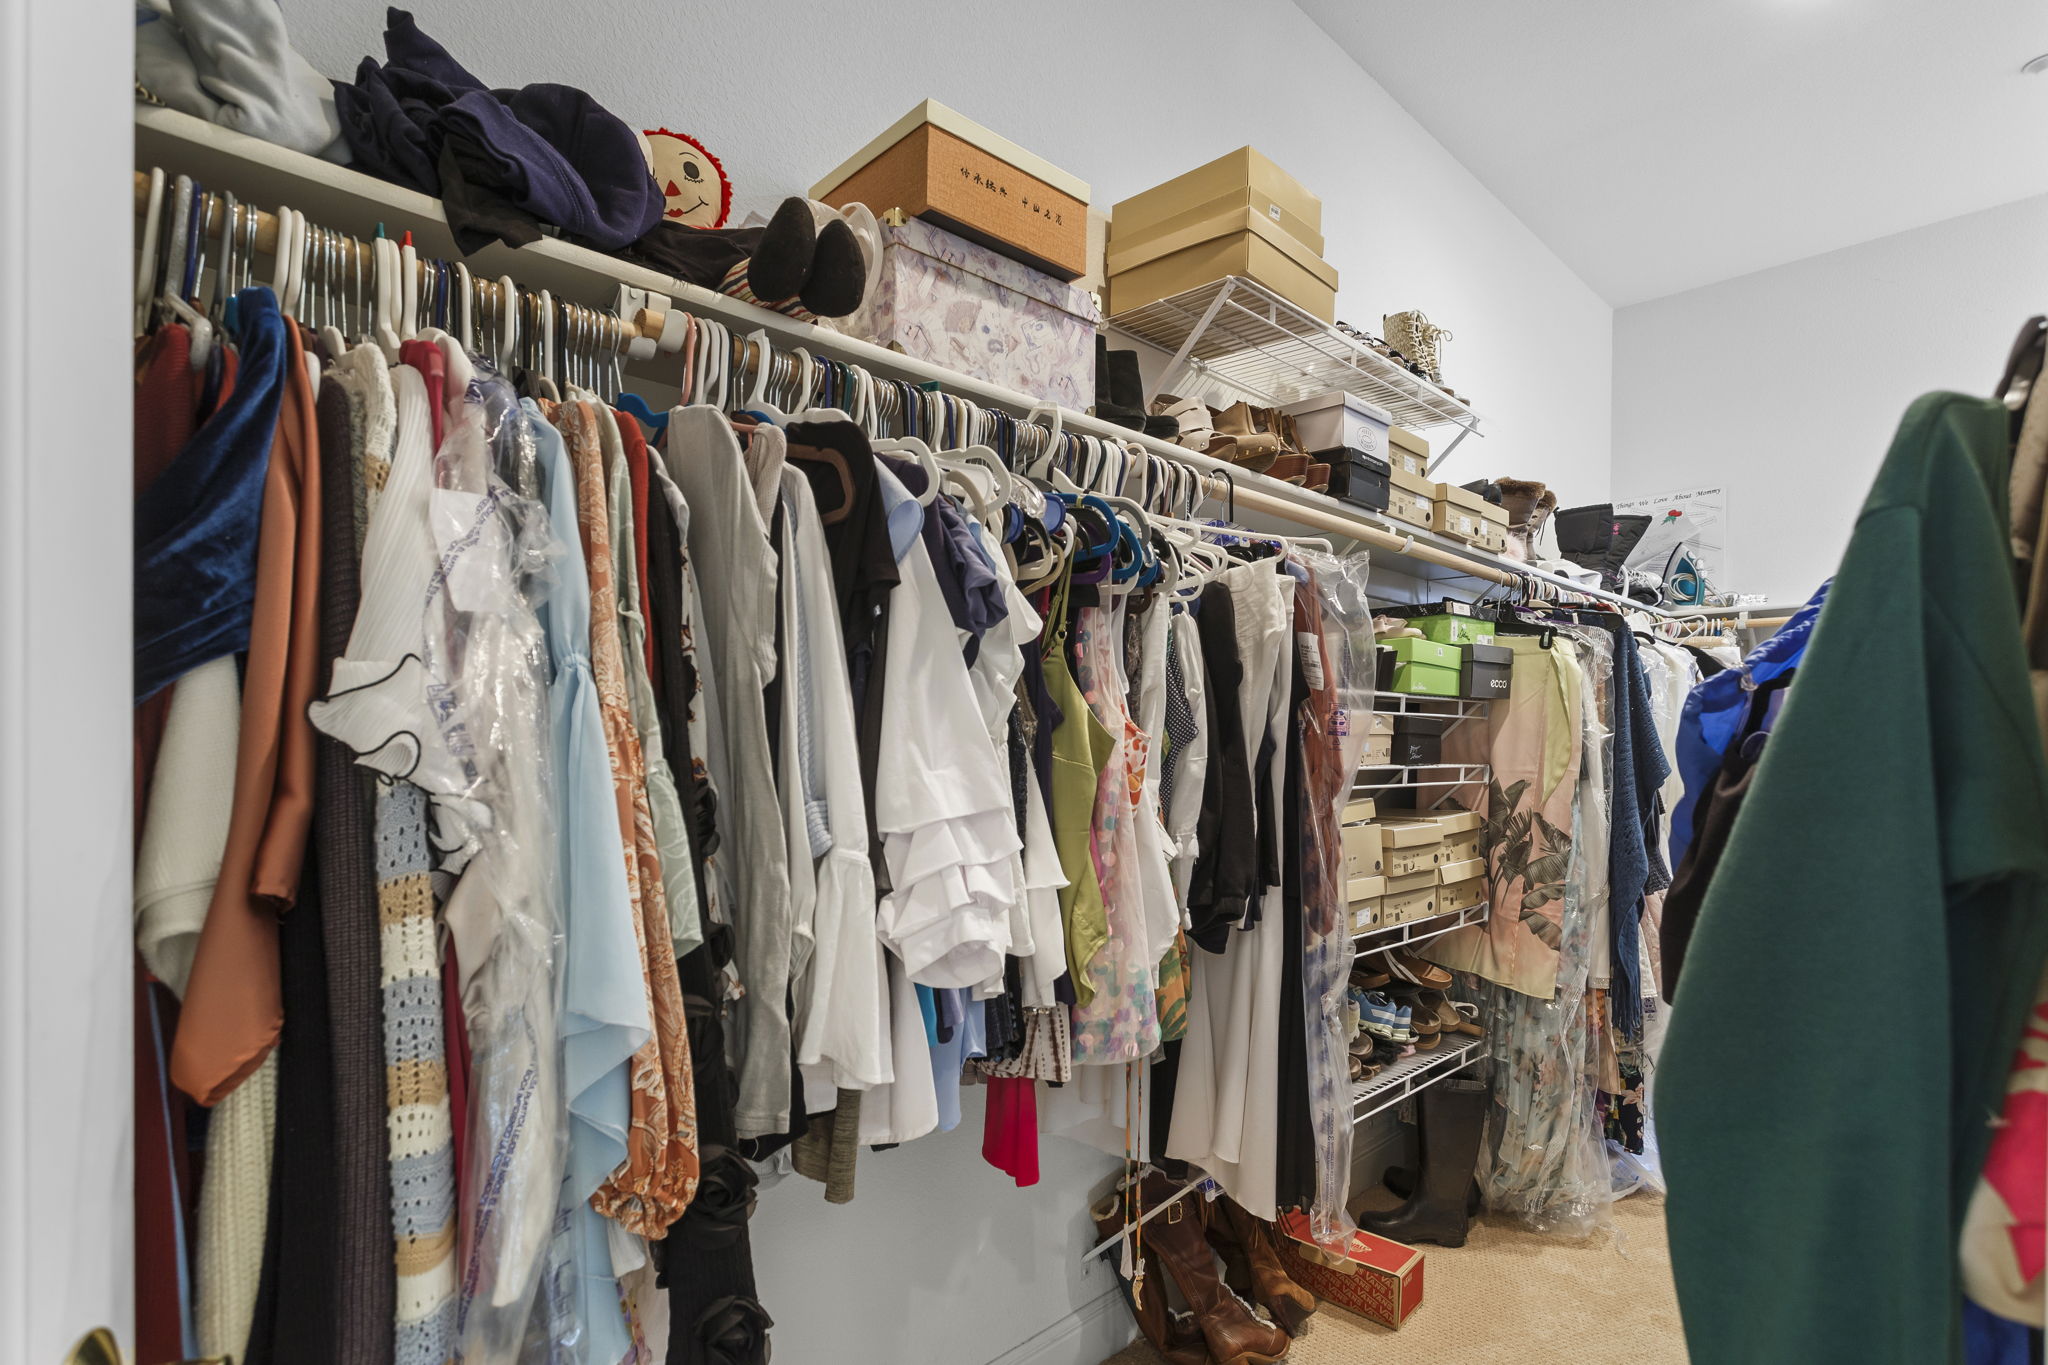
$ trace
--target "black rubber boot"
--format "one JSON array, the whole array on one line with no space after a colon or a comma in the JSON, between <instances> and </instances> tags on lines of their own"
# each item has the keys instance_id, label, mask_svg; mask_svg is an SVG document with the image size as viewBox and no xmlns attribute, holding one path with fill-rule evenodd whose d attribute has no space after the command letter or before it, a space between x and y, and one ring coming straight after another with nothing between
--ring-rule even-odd
<instances>
[{"instance_id":1,"label":"black rubber boot","mask_svg":"<svg viewBox=\"0 0 2048 1365\"><path fill-rule=\"evenodd\" d=\"M1363 1230L1406 1243L1427 1242L1454 1248L1465 1244L1470 1216L1468 1205L1491 1091L1485 1082L1451 1079L1426 1089L1420 1100L1420 1184L1398 1209L1383 1213L1363 1213L1357 1221Z\"/></svg>"},{"instance_id":2,"label":"black rubber boot","mask_svg":"<svg viewBox=\"0 0 2048 1365\"><path fill-rule=\"evenodd\" d=\"M1405 1167L1390 1167L1383 1173L1382 1186L1395 1196L1405 1199L1411 1196L1415 1187L1415 1170ZM1476 1177L1469 1187L1467 1198L1467 1216L1476 1216L1480 1212L1481 1194Z\"/></svg>"}]
</instances>

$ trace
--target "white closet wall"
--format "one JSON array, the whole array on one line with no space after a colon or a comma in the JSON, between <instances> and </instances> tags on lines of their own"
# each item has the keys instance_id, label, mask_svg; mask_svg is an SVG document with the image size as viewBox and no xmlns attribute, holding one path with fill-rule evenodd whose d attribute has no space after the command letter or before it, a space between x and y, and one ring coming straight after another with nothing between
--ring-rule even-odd
<instances>
[{"instance_id":1,"label":"white closet wall","mask_svg":"<svg viewBox=\"0 0 2048 1365\"><path fill-rule=\"evenodd\" d=\"M0 1114L0 1361L55 1365L90 1328L105 1326L133 1347L131 795L130 468L126 384L133 291L129 160L133 19L114 5L0 4L0 644Z\"/></svg>"},{"instance_id":2,"label":"white closet wall","mask_svg":"<svg viewBox=\"0 0 2048 1365\"><path fill-rule=\"evenodd\" d=\"M2048 301L2048 195L2005 205L1616 311L1612 488L1618 497L1646 496L1719 481L1728 488L1728 566L1720 586L1766 596L1774 606L1802 601L1838 564L1861 504L1906 405L1923 393L1941 388L1988 395L2019 324Z\"/></svg>"}]
</instances>

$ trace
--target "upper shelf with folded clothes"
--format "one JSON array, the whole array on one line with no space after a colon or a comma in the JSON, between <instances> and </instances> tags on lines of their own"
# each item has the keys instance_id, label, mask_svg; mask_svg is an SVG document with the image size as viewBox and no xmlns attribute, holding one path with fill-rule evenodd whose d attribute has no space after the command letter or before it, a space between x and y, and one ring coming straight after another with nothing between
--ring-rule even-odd
<instances>
[{"instance_id":1,"label":"upper shelf with folded clothes","mask_svg":"<svg viewBox=\"0 0 2048 1365\"><path fill-rule=\"evenodd\" d=\"M1024 395L678 279L649 267L547 235L517 250L496 242L462 258L439 199L164 107L136 106L136 166L190 176L208 190L224 190L265 209L287 205L320 225L362 237L411 233L420 254L465 260L474 274L489 279L512 276L521 286L609 313L616 307L620 286L667 296L678 309L721 323L740 336L762 334L781 350L797 348L861 366L878 377L927 384L1022 418L1035 412L1071 431L1130 443L1203 472L1213 496L1204 515L1224 515L1255 530L1322 535L1370 549L1377 565L1449 592L1495 591L1503 585L1546 583L1563 589L1574 586L1499 556L1365 511L1076 411L1052 410ZM673 354L627 364L627 374L673 388L680 361Z\"/></svg>"}]
</instances>

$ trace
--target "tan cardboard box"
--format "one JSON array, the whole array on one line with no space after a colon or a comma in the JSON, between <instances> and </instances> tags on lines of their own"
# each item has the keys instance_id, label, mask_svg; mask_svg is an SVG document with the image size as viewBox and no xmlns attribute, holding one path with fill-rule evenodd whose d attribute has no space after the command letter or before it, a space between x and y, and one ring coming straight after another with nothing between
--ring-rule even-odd
<instances>
[{"instance_id":1,"label":"tan cardboard box","mask_svg":"<svg viewBox=\"0 0 2048 1365\"><path fill-rule=\"evenodd\" d=\"M1389 876L1408 875L1434 871L1441 863L1441 834L1434 822L1426 819L1381 821L1384 872Z\"/></svg>"},{"instance_id":2,"label":"tan cardboard box","mask_svg":"<svg viewBox=\"0 0 2048 1365\"><path fill-rule=\"evenodd\" d=\"M1290 219L1304 230L1294 234L1306 241L1315 235L1317 252L1321 251L1322 201L1261 152L1247 145L1113 205L1113 214L1119 231L1135 235L1153 230L1189 210L1244 195L1246 204L1258 207L1284 225Z\"/></svg>"},{"instance_id":3,"label":"tan cardboard box","mask_svg":"<svg viewBox=\"0 0 2048 1365\"><path fill-rule=\"evenodd\" d=\"M1389 428L1389 459L1395 471L1405 471L1419 478L1427 474L1431 448L1426 438L1397 425Z\"/></svg>"},{"instance_id":4,"label":"tan cardboard box","mask_svg":"<svg viewBox=\"0 0 2048 1365\"><path fill-rule=\"evenodd\" d=\"M1383 849L1382 828L1376 824L1366 823L1342 827L1341 834L1348 876L1353 878L1380 875L1383 870Z\"/></svg>"},{"instance_id":5,"label":"tan cardboard box","mask_svg":"<svg viewBox=\"0 0 2048 1365\"><path fill-rule=\"evenodd\" d=\"M1451 885L1486 876L1486 868L1483 861L1475 859L1455 862L1446 861L1437 868L1440 885Z\"/></svg>"},{"instance_id":6,"label":"tan cardboard box","mask_svg":"<svg viewBox=\"0 0 2048 1365\"><path fill-rule=\"evenodd\" d=\"M1484 901L1487 896L1487 883L1483 875L1440 886L1437 898L1438 913L1453 913L1467 909Z\"/></svg>"},{"instance_id":7,"label":"tan cardboard box","mask_svg":"<svg viewBox=\"0 0 2048 1365\"><path fill-rule=\"evenodd\" d=\"M1433 531L1451 538L1469 543L1476 543L1483 533L1483 519L1467 509L1443 502L1436 502L1433 507L1429 526Z\"/></svg>"},{"instance_id":8,"label":"tan cardboard box","mask_svg":"<svg viewBox=\"0 0 2048 1365\"><path fill-rule=\"evenodd\" d=\"M936 101L926 100L812 187L811 197L836 207L859 201L878 214L897 208L1067 281L1087 274L1089 185Z\"/></svg>"},{"instance_id":9,"label":"tan cardboard box","mask_svg":"<svg viewBox=\"0 0 2048 1365\"><path fill-rule=\"evenodd\" d=\"M1106 265L1109 277L1106 312L1113 316L1232 275L1255 280L1324 322L1334 322L1338 273L1313 250L1252 209L1238 209L1195 222L1174 232L1127 245L1117 234L1113 218Z\"/></svg>"},{"instance_id":10,"label":"tan cardboard box","mask_svg":"<svg viewBox=\"0 0 2048 1365\"><path fill-rule=\"evenodd\" d=\"M1401 923L1429 917L1437 912L1437 898L1440 887L1434 866L1408 875L1387 877L1388 891L1381 904L1382 925Z\"/></svg>"}]
</instances>

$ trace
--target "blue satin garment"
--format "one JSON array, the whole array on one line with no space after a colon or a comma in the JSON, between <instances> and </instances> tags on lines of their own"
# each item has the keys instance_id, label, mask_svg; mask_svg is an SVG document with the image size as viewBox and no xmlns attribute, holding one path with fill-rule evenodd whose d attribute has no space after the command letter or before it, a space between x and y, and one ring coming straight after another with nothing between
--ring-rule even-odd
<instances>
[{"instance_id":1,"label":"blue satin garment","mask_svg":"<svg viewBox=\"0 0 2048 1365\"><path fill-rule=\"evenodd\" d=\"M137 499L135 510L135 700L140 703L188 671L220 657L246 651L251 630L257 547L265 479L282 401L288 358L287 325L269 288L252 287L237 294L239 370L229 400L199 428L161 476Z\"/></svg>"}]
</instances>

